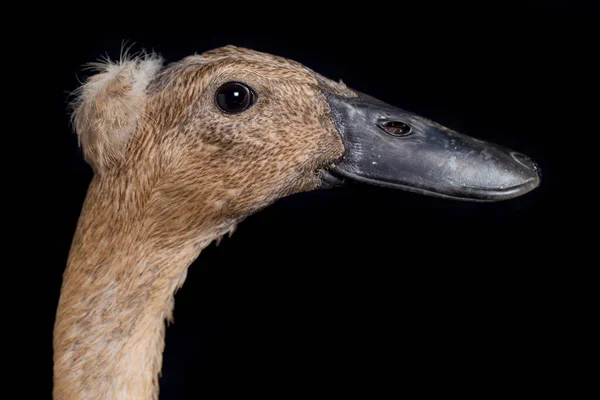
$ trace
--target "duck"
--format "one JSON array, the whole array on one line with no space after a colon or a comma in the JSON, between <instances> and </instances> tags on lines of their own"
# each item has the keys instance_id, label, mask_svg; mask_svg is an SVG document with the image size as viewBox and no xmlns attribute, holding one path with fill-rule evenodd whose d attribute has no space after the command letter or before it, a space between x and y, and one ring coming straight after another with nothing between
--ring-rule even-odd
<instances>
[{"instance_id":1,"label":"duck","mask_svg":"<svg viewBox=\"0 0 600 400\"><path fill-rule=\"evenodd\" d=\"M159 55L146 53L95 63L92 75L76 89L71 120L85 159L93 172L71 244L60 291L53 334L53 399L157 399L167 323L173 322L174 296L186 279L188 267L210 243L232 233L244 219L283 198L298 193L335 188L353 182L450 199L483 202L509 200L533 191L541 182L539 166L524 154L460 133L414 113L383 102L326 77L294 60L229 44L167 64Z\"/></svg>"}]
</instances>

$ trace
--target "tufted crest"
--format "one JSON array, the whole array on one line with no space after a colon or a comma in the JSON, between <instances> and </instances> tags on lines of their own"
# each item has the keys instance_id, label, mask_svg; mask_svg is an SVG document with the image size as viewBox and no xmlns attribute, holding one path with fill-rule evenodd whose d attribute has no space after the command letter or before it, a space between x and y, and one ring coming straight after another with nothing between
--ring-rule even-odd
<instances>
[{"instance_id":1,"label":"tufted crest","mask_svg":"<svg viewBox=\"0 0 600 400\"><path fill-rule=\"evenodd\" d=\"M89 78L76 92L77 97L74 103L73 123L83 148L86 161L99 173L115 164L123 157L126 147L138 124L143 121L144 108L146 97L146 87L162 66L162 59L155 55L145 55L130 59L125 58L119 62L107 62L91 64L97 73Z\"/></svg>"}]
</instances>

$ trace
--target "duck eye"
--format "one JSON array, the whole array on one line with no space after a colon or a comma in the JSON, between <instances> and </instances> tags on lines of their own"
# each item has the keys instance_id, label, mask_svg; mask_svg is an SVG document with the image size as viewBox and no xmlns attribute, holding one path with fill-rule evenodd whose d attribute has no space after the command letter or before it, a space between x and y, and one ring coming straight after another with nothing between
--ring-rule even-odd
<instances>
[{"instance_id":1,"label":"duck eye","mask_svg":"<svg viewBox=\"0 0 600 400\"><path fill-rule=\"evenodd\" d=\"M256 102L256 96L253 90L244 84L236 82L229 82L222 85L216 92L216 104L222 111L229 114L242 112L246 110Z\"/></svg>"}]
</instances>

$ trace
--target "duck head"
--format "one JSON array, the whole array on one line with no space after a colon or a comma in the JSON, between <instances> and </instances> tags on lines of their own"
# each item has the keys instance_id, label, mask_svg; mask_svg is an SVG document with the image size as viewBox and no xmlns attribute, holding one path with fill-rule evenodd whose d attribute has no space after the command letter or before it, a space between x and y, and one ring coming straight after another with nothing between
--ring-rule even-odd
<instances>
[{"instance_id":1,"label":"duck head","mask_svg":"<svg viewBox=\"0 0 600 400\"><path fill-rule=\"evenodd\" d=\"M165 216L172 208L192 222L194 216L211 214L232 219L240 218L290 194L334 186L350 180L461 200L488 201L509 199L529 192L540 184L539 168L525 155L463 135L417 115L384 103L324 77L299 63L287 59L228 45L163 67L160 59L151 56L100 65L98 74L92 76L80 91L74 115L75 128L80 137L86 158L98 176L127 176L127 181L153 188L153 200L161 202Z\"/></svg>"}]
</instances>

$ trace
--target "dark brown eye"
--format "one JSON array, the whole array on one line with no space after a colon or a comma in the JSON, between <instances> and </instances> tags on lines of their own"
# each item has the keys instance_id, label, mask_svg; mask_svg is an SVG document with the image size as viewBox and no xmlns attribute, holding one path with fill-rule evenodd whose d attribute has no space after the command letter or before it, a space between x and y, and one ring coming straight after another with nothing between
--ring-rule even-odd
<instances>
[{"instance_id":1,"label":"dark brown eye","mask_svg":"<svg viewBox=\"0 0 600 400\"><path fill-rule=\"evenodd\" d=\"M256 96L253 90L246 85L238 82L229 82L222 85L216 92L216 104L223 112L233 114L242 112L246 110L256 102Z\"/></svg>"}]
</instances>

